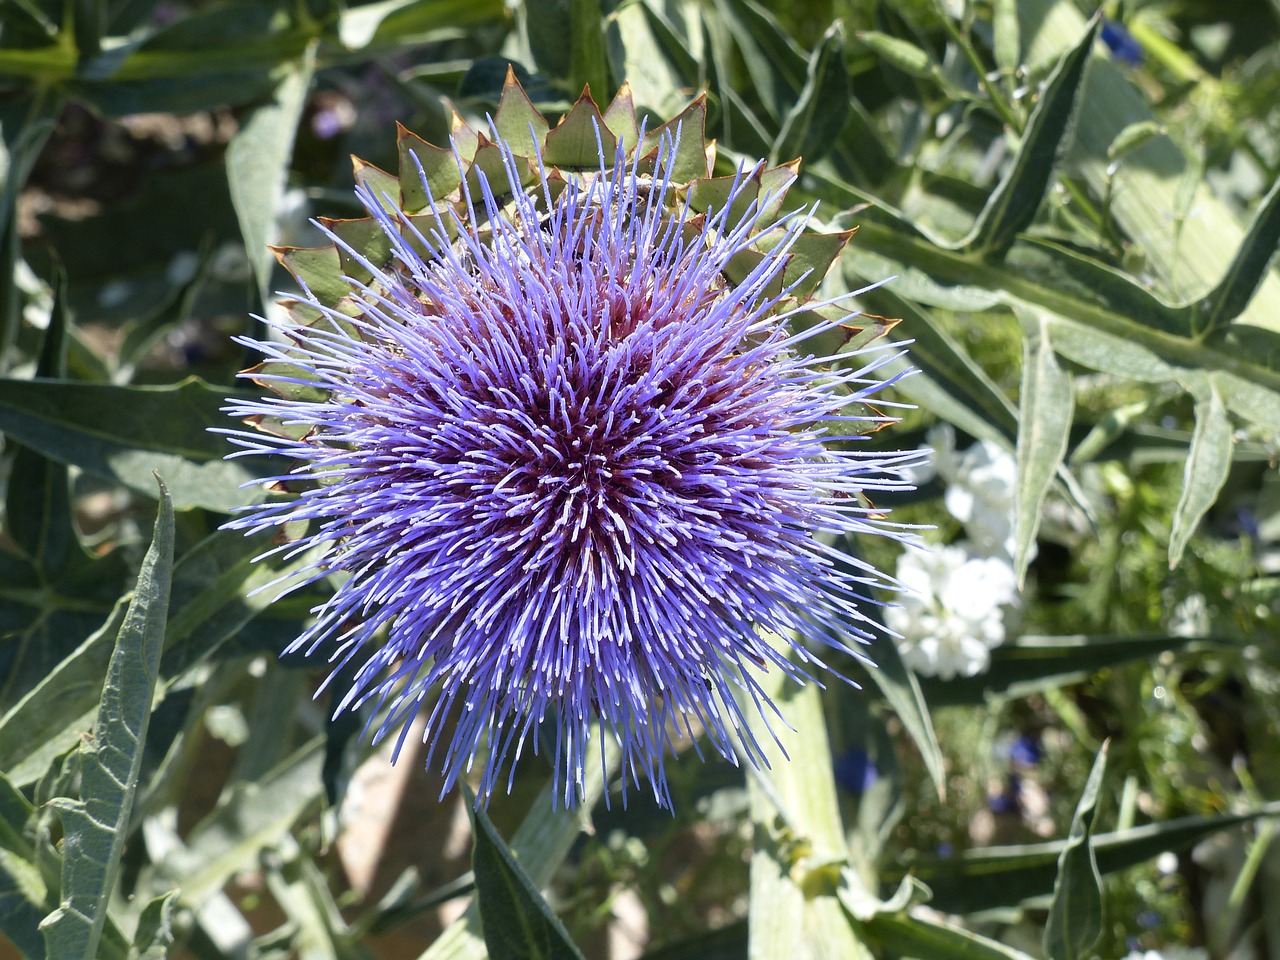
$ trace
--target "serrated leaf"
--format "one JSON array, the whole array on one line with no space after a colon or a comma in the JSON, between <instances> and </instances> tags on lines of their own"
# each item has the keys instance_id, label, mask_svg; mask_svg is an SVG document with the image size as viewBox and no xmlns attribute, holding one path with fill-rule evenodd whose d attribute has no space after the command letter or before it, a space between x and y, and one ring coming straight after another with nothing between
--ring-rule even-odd
<instances>
[{"instance_id":1,"label":"serrated leaf","mask_svg":"<svg viewBox=\"0 0 1280 960\"><path fill-rule=\"evenodd\" d=\"M486 946L491 957L509 957L515 960L585 960L561 923L495 830L483 807L477 807L468 789L466 799L473 826L473 874Z\"/></svg>"},{"instance_id":2,"label":"serrated leaf","mask_svg":"<svg viewBox=\"0 0 1280 960\"><path fill-rule=\"evenodd\" d=\"M802 301L812 295L846 246L855 231L845 231L837 233L804 233L796 236L788 252L788 257L782 275L782 287L789 290L788 295ZM773 249L774 241L782 239L774 233L758 238L758 246L763 250Z\"/></svg>"},{"instance_id":3,"label":"serrated leaf","mask_svg":"<svg viewBox=\"0 0 1280 960\"><path fill-rule=\"evenodd\" d=\"M0 431L60 462L80 467L98 476L121 483L144 496L156 495L151 471L164 471L177 510L199 507L225 512L241 507L252 494L237 488L256 477L247 461L225 461L221 458L232 449L222 437L208 432L206 428L228 422L221 409L227 394L192 377L178 384L160 387L126 386L63 380L31 380L0 379Z\"/></svg>"},{"instance_id":4,"label":"serrated leaf","mask_svg":"<svg viewBox=\"0 0 1280 960\"><path fill-rule=\"evenodd\" d=\"M717 213L722 211L730 195L735 194L725 223L739 224L750 206L761 194L761 175L759 171L738 175L696 180L691 184L688 195L691 208L698 213Z\"/></svg>"},{"instance_id":5,"label":"serrated leaf","mask_svg":"<svg viewBox=\"0 0 1280 960\"><path fill-rule=\"evenodd\" d=\"M1047 82L1030 117L1019 148L1008 173L996 187L969 234L960 244L962 250L999 258L1007 251L1016 236L1032 222L1045 194L1077 109L1078 95L1101 21L1100 13L1093 18L1076 47L1066 54Z\"/></svg>"},{"instance_id":6,"label":"serrated leaf","mask_svg":"<svg viewBox=\"0 0 1280 960\"><path fill-rule=\"evenodd\" d=\"M1232 449L1232 429L1219 388L1213 379L1206 378L1205 385L1197 390L1198 397L1195 408L1195 426L1185 466L1182 492L1174 511L1169 550L1170 568L1176 567L1201 520L1212 506L1225 483L1230 470Z\"/></svg>"},{"instance_id":7,"label":"serrated leaf","mask_svg":"<svg viewBox=\"0 0 1280 960\"><path fill-rule=\"evenodd\" d=\"M1207 332L1229 323L1244 311L1267 275L1268 267L1280 246L1280 180L1276 181L1263 199L1237 252L1221 281L1194 307L1195 327L1199 332Z\"/></svg>"},{"instance_id":8,"label":"serrated leaf","mask_svg":"<svg viewBox=\"0 0 1280 960\"><path fill-rule=\"evenodd\" d=\"M83 762L81 800L58 799L53 803L64 826L62 886L59 907L40 924L49 954L62 960L94 960L107 918L107 904L116 879L140 769L164 632L173 562L174 519L173 504L164 485L160 480L160 503L152 543L143 561L135 592L122 624L108 669L92 741L81 747Z\"/></svg>"},{"instance_id":9,"label":"serrated leaf","mask_svg":"<svg viewBox=\"0 0 1280 960\"><path fill-rule=\"evenodd\" d=\"M1016 548L1014 563L1019 583L1024 579L1041 518L1041 507L1066 453L1074 404L1071 379L1057 364L1050 339L1048 321L1041 317L1033 317L1027 323L1024 330L1024 353L1020 397L1019 427L1016 446L1017 484L1015 494L1015 530Z\"/></svg>"},{"instance_id":10,"label":"serrated leaf","mask_svg":"<svg viewBox=\"0 0 1280 960\"><path fill-rule=\"evenodd\" d=\"M796 103L787 113L772 149L774 162L803 156L808 162L814 162L830 151L837 142L851 109L849 72L845 63L845 49L843 28L838 20L825 33L809 58L805 84Z\"/></svg>"},{"instance_id":11,"label":"serrated leaf","mask_svg":"<svg viewBox=\"0 0 1280 960\"><path fill-rule=\"evenodd\" d=\"M481 136L472 164L467 173L467 183L473 198L478 202L483 195L480 186L480 177L483 176L491 191L501 204L504 198L510 195L511 191L502 148Z\"/></svg>"},{"instance_id":12,"label":"serrated leaf","mask_svg":"<svg viewBox=\"0 0 1280 960\"><path fill-rule=\"evenodd\" d=\"M270 102L257 107L234 135L226 150L226 166L231 198L239 222L247 256L255 274L260 300L265 304L269 291L272 259L268 245L274 238L280 201L283 195L296 132L314 69L314 45L309 45L303 57L296 62L287 64Z\"/></svg>"},{"instance_id":13,"label":"serrated leaf","mask_svg":"<svg viewBox=\"0 0 1280 960\"><path fill-rule=\"evenodd\" d=\"M1058 871L1052 903L1043 938L1044 950L1052 960L1083 960L1101 934L1103 918L1102 883L1091 841L1099 793L1105 769L1108 744L1104 743L1097 755L1075 811L1069 835L1058 861Z\"/></svg>"},{"instance_id":14,"label":"serrated leaf","mask_svg":"<svg viewBox=\"0 0 1280 960\"><path fill-rule=\"evenodd\" d=\"M121 599L103 626L91 635L0 718L0 766L16 783L25 785L41 775L55 758L75 743L91 728L95 703L102 689L102 682L126 614L127 602Z\"/></svg>"}]
</instances>

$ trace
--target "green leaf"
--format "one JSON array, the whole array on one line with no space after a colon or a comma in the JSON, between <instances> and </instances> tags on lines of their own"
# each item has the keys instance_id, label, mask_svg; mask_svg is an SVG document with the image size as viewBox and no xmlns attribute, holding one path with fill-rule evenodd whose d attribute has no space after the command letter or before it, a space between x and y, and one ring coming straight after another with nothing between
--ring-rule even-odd
<instances>
[{"instance_id":1,"label":"green leaf","mask_svg":"<svg viewBox=\"0 0 1280 960\"><path fill-rule=\"evenodd\" d=\"M475 797L466 789L466 801L472 817L473 831L473 874L486 946L491 957L509 957L515 960L585 960L561 923L495 830L483 808L475 806Z\"/></svg>"},{"instance_id":2,"label":"green leaf","mask_svg":"<svg viewBox=\"0 0 1280 960\"><path fill-rule=\"evenodd\" d=\"M342 267L338 249L332 245L318 248L273 247L272 249L282 266L322 304L333 307L352 292L350 285L342 277ZM458 180L455 169L455 187Z\"/></svg>"},{"instance_id":3,"label":"green leaf","mask_svg":"<svg viewBox=\"0 0 1280 960\"><path fill-rule=\"evenodd\" d=\"M102 40L106 27L106 0L74 0L71 7L73 31L78 63L82 66L99 55L102 49Z\"/></svg>"},{"instance_id":4,"label":"green leaf","mask_svg":"<svg viewBox=\"0 0 1280 960\"><path fill-rule=\"evenodd\" d=\"M748 953L748 927L746 921L735 921L719 928L701 933L647 952L642 956L640 960L742 960Z\"/></svg>"},{"instance_id":5,"label":"green leaf","mask_svg":"<svg viewBox=\"0 0 1280 960\"><path fill-rule=\"evenodd\" d=\"M248 503L254 494L237 488L255 478L245 460L225 461L221 458L233 450L224 438L207 431L207 427L231 423L220 409L229 391L190 378L176 385L159 387L123 386L73 381L0 379L0 431L49 457L121 483L140 494L154 496L154 483L147 483L153 470L164 472L177 509L200 507L226 512Z\"/></svg>"},{"instance_id":6,"label":"green leaf","mask_svg":"<svg viewBox=\"0 0 1280 960\"><path fill-rule=\"evenodd\" d=\"M903 913L880 913L860 925L870 942L896 955L924 960L1034 960L1028 954L943 920Z\"/></svg>"},{"instance_id":7,"label":"green leaf","mask_svg":"<svg viewBox=\"0 0 1280 960\"><path fill-rule=\"evenodd\" d=\"M1194 305L1195 330L1208 333L1232 321L1244 311L1267 275L1268 267L1280 246L1280 179L1266 194L1250 226L1222 280L1200 301Z\"/></svg>"},{"instance_id":8,"label":"green leaf","mask_svg":"<svg viewBox=\"0 0 1280 960\"><path fill-rule=\"evenodd\" d=\"M1118 336L1067 319L1043 315L1049 326L1054 347L1059 354L1084 367L1141 382L1175 382L1181 374L1174 366L1162 359L1157 352L1131 339Z\"/></svg>"},{"instance_id":9,"label":"green leaf","mask_svg":"<svg viewBox=\"0 0 1280 960\"><path fill-rule=\"evenodd\" d=\"M570 89L574 92L590 88L601 101L613 92L609 74L605 42L605 27L601 0L569 0Z\"/></svg>"},{"instance_id":10,"label":"green leaf","mask_svg":"<svg viewBox=\"0 0 1280 960\"><path fill-rule=\"evenodd\" d=\"M890 284L866 295L870 309L888 316L901 318L904 322L895 332L909 339L908 361L923 374L904 378L895 387L907 397L978 438L995 440L1003 445L1012 445L1017 435L1017 415L1013 405L985 371L972 359L964 348L945 328L937 316L897 294ZM849 283L861 282L850 278Z\"/></svg>"},{"instance_id":11,"label":"green leaf","mask_svg":"<svg viewBox=\"0 0 1280 960\"><path fill-rule=\"evenodd\" d=\"M253 565L252 558L266 547L261 538L245 538L239 532L219 531L199 542L175 564L170 595L170 606L160 670L166 690L190 667L207 659L271 603L271 591L253 592L285 572L266 565ZM0 766L20 786L37 780L57 757L92 727L93 712L112 647L124 615L125 603L121 600L106 622L76 649L59 660L0 719ZM301 557L294 565L307 562Z\"/></svg>"},{"instance_id":12,"label":"green leaf","mask_svg":"<svg viewBox=\"0 0 1280 960\"><path fill-rule=\"evenodd\" d=\"M1091 842L1092 832L1099 793L1105 769L1108 743L1104 743L1098 753L1075 811L1069 835L1058 861L1058 874L1043 940L1044 948L1051 960L1083 960L1101 934L1103 918L1102 883Z\"/></svg>"},{"instance_id":13,"label":"green leaf","mask_svg":"<svg viewBox=\"0 0 1280 960\"><path fill-rule=\"evenodd\" d=\"M780 128L787 113L797 101L805 82L808 58L805 52L795 41L770 10L753 0L717 0L716 8L721 20L733 38L751 80L750 86L752 95L759 98L773 129Z\"/></svg>"},{"instance_id":14,"label":"green leaf","mask_svg":"<svg viewBox=\"0 0 1280 960\"><path fill-rule=\"evenodd\" d=\"M1101 22L1101 15L1096 15L1087 27L1083 36L1073 49L1066 54L1047 82L1032 113L1010 170L993 192L970 233L959 246L966 252L976 252L999 259L1005 254L1017 235L1031 224L1043 198L1064 145L1075 113L1084 74Z\"/></svg>"},{"instance_id":15,"label":"green leaf","mask_svg":"<svg viewBox=\"0 0 1280 960\"><path fill-rule=\"evenodd\" d=\"M573 45L565 39L572 37L574 26L571 17L571 0L526 0L522 5L530 52L538 69L552 77L566 79L570 77L573 67ZM580 88L571 90L575 96L582 92Z\"/></svg>"},{"instance_id":16,"label":"green leaf","mask_svg":"<svg viewBox=\"0 0 1280 960\"><path fill-rule=\"evenodd\" d=\"M918 677L903 663L897 644L887 638L874 644L871 652L877 665L867 670L867 674L879 689L914 741L936 790L941 794L944 788L945 778L944 761L931 718L928 702L922 691Z\"/></svg>"},{"instance_id":17,"label":"green leaf","mask_svg":"<svg viewBox=\"0 0 1280 960\"><path fill-rule=\"evenodd\" d=\"M26 182L45 143L53 129L62 105L61 97L47 87L25 95L7 96L0 106L0 236L7 236L11 217L19 194Z\"/></svg>"},{"instance_id":18,"label":"green leaf","mask_svg":"<svg viewBox=\"0 0 1280 960\"><path fill-rule=\"evenodd\" d=\"M1016 446L1017 484L1015 499L1015 568L1020 584L1024 579L1041 518L1041 507L1066 452L1074 403L1070 376L1058 367L1050 340L1048 323L1043 317L1033 317L1024 322L1024 354L1020 398L1019 428Z\"/></svg>"},{"instance_id":19,"label":"green leaf","mask_svg":"<svg viewBox=\"0 0 1280 960\"><path fill-rule=\"evenodd\" d=\"M268 858L265 874L267 888L293 927L293 946L301 960L328 958L365 957L370 955L351 950L349 928L332 896L328 879L310 855L293 838L285 836L275 856Z\"/></svg>"},{"instance_id":20,"label":"green leaf","mask_svg":"<svg viewBox=\"0 0 1280 960\"><path fill-rule=\"evenodd\" d=\"M504 85L494 120L498 136L518 157L532 157L537 154L550 128L549 123L535 107L523 87L516 85ZM633 131L629 137L629 142L634 142L635 136ZM608 109L604 120L609 123ZM615 135L621 137L621 133L615 129ZM634 128L634 115L631 119Z\"/></svg>"},{"instance_id":21,"label":"green leaf","mask_svg":"<svg viewBox=\"0 0 1280 960\"><path fill-rule=\"evenodd\" d=\"M1118 161L1156 137L1165 134L1162 126L1153 120L1142 120L1128 125L1118 133L1107 149L1107 156L1110 161Z\"/></svg>"},{"instance_id":22,"label":"green leaf","mask_svg":"<svg viewBox=\"0 0 1280 960\"><path fill-rule=\"evenodd\" d=\"M122 599L103 626L86 639L74 652L65 658L0 719L0 765L17 784L26 785L42 775L52 761L71 746L92 727L94 705L102 690L102 682L126 616L127 602Z\"/></svg>"},{"instance_id":23,"label":"green leaf","mask_svg":"<svg viewBox=\"0 0 1280 960\"><path fill-rule=\"evenodd\" d=\"M536 889L547 886L585 825L584 814L555 806L559 799L556 783L552 780L539 794L511 841L510 848ZM418 960L485 960L488 956L481 928L479 905L474 899L462 916L451 924ZM602 758L599 738L592 738L584 764L585 777L582 810L590 810L604 794L606 788L602 770L617 765L620 752L612 741L605 745Z\"/></svg>"},{"instance_id":24,"label":"green leaf","mask_svg":"<svg viewBox=\"0 0 1280 960\"><path fill-rule=\"evenodd\" d=\"M930 906L944 913L967 914L1000 907L1013 906L1052 893L1058 872L1058 861L1067 845L1065 840L1034 844L1002 846L970 850L953 858L913 857L886 869L883 882L898 882L907 870L929 887L933 894ZM1092 847L1100 873L1105 875L1134 866L1165 852L1182 850L1217 832L1262 818L1280 815L1280 802L1270 802L1249 813L1211 817L1194 816L1148 824L1122 831L1092 836Z\"/></svg>"},{"instance_id":25,"label":"green leaf","mask_svg":"<svg viewBox=\"0 0 1280 960\"><path fill-rule=\"evenodd\" d=\"M62 960L94 960L107 917L107 904L115 882L141 766L165 624L173 562L174 516L172 502L163 481L159 481L160 505L152 543L141 565L134 597L125 616L108 669L93 738L81 748L83 764L81 800L58 799L53 801L64 826L62 887L59 907L40 924L49 954Z\"/></svg>"},{"instance_id":26,"label":"green leaf","mask_svg":"<svg viewBox=\"0 0 1280 960\"><path fill-rule=\"evenodd\" d=\"M44 941L37 928L40 921L50 910L48 885L37 862L34 849L27 835L33 813L32 805L4 774L0 772L0 932L27 958L44 958Z\"/></svg>"},{"instance_id":27,"label":"green leaf","mask_svg":"<svg viewBox=\"0 0 1280 960\"><path fill-rule=\"evenodd\" d=\"M304 815L319 808L323 797L321 778L323 737L315 737L292 753L282 764L255 783L237 782L219 807L194 827L184 844L176 835L171 838L172 846L156 867L148 885L158 893L177 885L182 902L195 910L220 891L233 874L256 865L263 850L270 849Z\"/></svg>"},{"instance_id":28,"label":"green leaf","mask_svg":"<svg viewBox=\"0 0 1280 960\"><path fill-rule=\"evenodd\" d=\"M154 898L145 905L140 916L137 930L129 952L129 960L168 960L169 950L173 943L172 917L177 891L173 891Z\"/></svg>"},{"instance_id":29,"label":"green leaf","mask_svg":"<svg viewBox=\"0 0 1280 960\"><path fill-rule=\"evenodd\" d=\"M8 480L5 502L6 530L47 582L55 580L71 559L76 540L72 522L69 481L67 467L23 445L14 443L16 449ZM65 282L60 279L36 371L36 377L65 377L67 316Z\"/></svg>"},{"instance_id":30,"label":"green leaf","mask_svg":"<svg viewBox=\"0 0 1280 960\"><path fill-rule=\"evenodd\" d=\"M1099 635L1048 636L1023 635L992 650L990 670L975 677L957 677L946 681L930 678L920 678L925 700L935 708L958 705L981 705L996 697L1022 698L1041 691L1082 681L1100 669L1138 660L1148 660L1166 651L1178 651L1212 645L1213 641L1197 638L1151 634L1121 636Z\"/></svg>"},{"instance_id":31,"label":"green leaf","mask_svg":"<svg viewBox=\"0 0 1280 960\"><path fill-rule=\"evenodd\" d=\"M803 156L809 163L818 160L835 145L851 110L849 73L845 63L845 47L843 29L838 21L825 32L809 59L805 84L798 99L786 115L771 152L773 163Z\"/></svg>"},{"instance_id":32,"label":"green leaf","mask_svg":"<svg viewBox=\"0 0 1280 960\"><path fill-rule=\"evenodd\" d=\"M608 18L607 35L608 52L613 75L626 78L636 103L663 116L671 115L687 103L687 80L681 71L681 64L688 64L687 50L684 58L672 54L668 26L647 4L624 4L618 5Z\"/></svg>"},{"instance_id":33,"label":"green leaf","mask_svg":"<svg viewBox=\"0 0 1280 960\"><path fill-rule=\"evenodd\" d=\"M909 41L874 30L859 31L856 38L887 64L917 79L930 79L935 77L937 69L932 59L926 51Z\"/></svg>"},{"instance_id":34,"label":"green leaf","mask_svg":"<svg viewBox=\"0 0 1280 960\"><path fill-rule=\"evenodd\" d=\"M1196 299L1221 279L1240 244L1244 233L1230 204L1217 196L1177 145L1166 137L1155 137L1140 149L1140 162L1125 163L1115 172L1105 150L1126 126L1153 118L1148 97L1134 82L1127 68L1106 57L1095 57L1085 76L1083 99L1086 106L1078 116L1071 159L1093 196L1105 196L1110 180L1114 188L1111 209L1118 230L1145 256L1144 273L1162 282L1170 300ZM1029 64L1057 59L1076 44L1085 21L1078 8L1057 0L1022 0L1016 5ZM1233 326L1246 325L1280 332L1280 279L1271 274ZM1186 199L1194 214L1194 226L1178 229L1184 204L1177 197L1184 170L1190 190Z\"/></svg>"},{"instance_id":35,"label":"green leaf","mask_svg":"<svg viewBox=\"0 0 1280 960\"><path fill-rule=\"evenodd\" d=\"M1225 483L1230 470L1232 450L1232 429L1219 388L1212 378L1206 378L1205 386L1197 388L1198 397L1195 409L1196 424L1187 456L1182 492L1174 511L1169 551L1170 568L1176 567L1181 559L1187 544L1204 516L1212 506Z\"/></svg>"},{"instance_id":36,"label":"green leaf","mask_svg":"<svg viewBox=\"0 0 1280 960\"><path fill-rule=\"evenodd\" d=\"M456 30L464 25L503 18L504 8L500 0L390 0L347 7L342 11L338 31L343 45L354 50L380 44L419 45L441 30Z\"/></svg>"},{"instance_id":37,"label":"green leaf","mask_svg":"<svg viewBox=\"0 0 1280 960\"><path fill-rule=\"evenodd\" d=\"M994 51L996 63L1002 74L1012 79L1021 62L1020 53L1020 32L1016 8L1016 0L993 0L992 9L992 28L994 39Z\"/></svg>"},{"instance_id":38,"label":"green leaf","mask_svg":"<svg viewBox=\"0 0 1280 960\"><path fill-rule=\"evenodd\" d=\"M836 956L850 960L870 960L871 954L852 929L835 895L849 856L834 782L826 723L820 691L815 683L800 684L776 668L750 678L760 686L756 695L773 703L781 716L762 716L754 697L741 691L739 701L762 760L747 770L753 837L748 910L751 950L754 955L805 960ZM781 638L770 639L781 652Z\"/></svg>"},{"instance_id":39,"label":"green leaf","mask_svg":"<svg viewBox=\"0 0 1280 960\"><path fill-rule=\"evenodd\" d=\"M301 60L287 65L270 102L257 107L241 126L227 147L226 165L231 197L236 212L248 258L256 276L260 302L267 303L273 259L268 244L274 239L279 205L283 195L297 127L306 98L314 68L314 45L310 45Z\"/></svg>"}]
</instances>

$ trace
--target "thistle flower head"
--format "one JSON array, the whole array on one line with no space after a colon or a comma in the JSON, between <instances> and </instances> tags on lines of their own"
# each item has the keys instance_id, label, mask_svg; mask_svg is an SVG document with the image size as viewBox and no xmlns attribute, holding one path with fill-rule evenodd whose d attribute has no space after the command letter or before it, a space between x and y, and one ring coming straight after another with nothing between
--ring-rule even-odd
<instances>
[{"instance_id":1,"label":"thistle flower head","mask_svg":"<svg viewBox=\"0 0 1280 960\"><path fill-rule=\"evenodd\" d=\"M268 359L247 374L279 395L229 407L261 431L232 433L245 452L281 454L295 463L274 482L286 497L251 508L231 524L247 531L306 526L283 550L320 554L292 585L335 574L337 588L293 647L359 666L337 709L377 703L377 737L405 733L420 711L426 714L427 763L441 767L448 787L483 752L482 799L524 752L548 743L567 804L580 800L586 742L598 733L621 743L623 769L668 802L662 763L674 737L701 737L725 757L759 757L743 711L768 709L752 671L778 669L804 679L823 646L841 648L868 635L867 589L879 576L838 546L851 532L897 533L876 517L864 492L904 485L899 471L916 455L869 453L863 440L886 419L865 403L883 384L875 371L895 354L865 347L886 324L858 319L839 301L813 301L812 293L849 234L808 234L805 215L778 216L796 166L740 168L732 177L713 178L714 150L703 141L701 100L664 128L645 134L624 90L604 113L586 95L553 130L510 79L488 138L458 121L447 151L402 132L400 178L356 163L367 220L326 223L334 248L278 251L304 288L274 341L250 343Z\"/></svg>"}]
</instances>

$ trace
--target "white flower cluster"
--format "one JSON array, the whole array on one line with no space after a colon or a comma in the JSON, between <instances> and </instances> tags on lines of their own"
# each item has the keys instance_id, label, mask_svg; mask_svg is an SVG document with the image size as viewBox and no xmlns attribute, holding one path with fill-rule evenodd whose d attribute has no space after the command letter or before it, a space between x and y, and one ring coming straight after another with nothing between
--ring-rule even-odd
<instances>
[{"instance_id":1,"label":"white flower cluster","mask_svg":"<svg viewBox=\"0 0 1280 960\"><path fill-rule=\"evenodd\" d=\"M898 645L904 662L918 673L950 679L956 676L974 676L990 667L990 650L1005 642L1007 616L1020 602L1013 563L1014 541L1013 517L1016 471L1013 456L989 440L978 442L961 453L956 451L954 431L947 425L929 433L936 473L947 484L944 502L949 512L964 525L967 539L931 550L909 549L898 558L897 577L906 588L897 605L886 611L886 625L899 635Z\"/></svg>"},{"instance_id":2,"label":"white flower cluster","mask_svg":"<svg viewBox=\"0 0 1280 960\"><path fill-rule=\"evenodd\" d=\"M1141 952L1135 950L1129 953L1123 960L1208 960L1208 952L1202 948L1188 947L1168 947L1161 950L1148 950Z\"/></svg>"}]
</instances>

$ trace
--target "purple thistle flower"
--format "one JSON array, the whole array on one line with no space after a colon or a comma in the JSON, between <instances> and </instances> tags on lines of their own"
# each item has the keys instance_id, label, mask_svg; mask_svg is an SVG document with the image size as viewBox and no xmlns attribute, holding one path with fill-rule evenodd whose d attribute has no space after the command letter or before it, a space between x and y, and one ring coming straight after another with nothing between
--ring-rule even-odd
<instances>
[{"instance_id":1,"label":"purple thistle flower","mask_svg":"<svg viewBox=\"0 0 1280 960\"><path fill-rule=\"evenodd\" d=\"M354 684L338 696L337 712L376 703L377 740L398 732L397 752L419 710L426 710L427 763L443 770L446 791L484 753L478 796L486 798L547 724L566 804L581 801L585 747L595 730L620 742L622 771L648 778L659 803L670 804L662 765L673 738L704 736L718 754L761 759L745 712L770 709L752 671L776 668L805 681L823 646L845 650L870 636L869 589L881 575L839 547L843 535L866 532L901 537L860 494L901 487L917 453L885 454L857 448L886 418L864 404L883 384L875 372L901 352L879 348L853 368L805 352L808 338L835 327L796 303L780 280L806 216L787 217L772 227L778 242L736 286L724 272L768 223L768 194L750 199L742 170L720 208L697 216L672 185L677 143L667 136L648 175L620 143L611 167L602 155L598 173L558 180L539 162L533 187L509 148L501 150L505 180L462 177L460 204L430 201L427 218L399 218L368 183L358 193L391 247L391 263L381 268L333 236L374 279L348 282L360 308L355 316L308 297L319 319L307 326L277 324L285 343L244 341L267 355L258 382L320 389L321 393L232 403L234 417L287 423L289 436L228 431L244 453L280 453L296 463L273 481L295 495L251 508L229 525L251 533L307 520L307 533L277 550L295 557L320 546L323 555L285 585L290 590L336 573L342 582L290 649L326 654L335 667L359 663Z\"/></svg>"}]
</instances>

